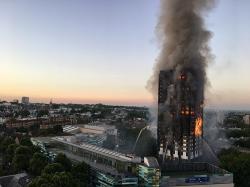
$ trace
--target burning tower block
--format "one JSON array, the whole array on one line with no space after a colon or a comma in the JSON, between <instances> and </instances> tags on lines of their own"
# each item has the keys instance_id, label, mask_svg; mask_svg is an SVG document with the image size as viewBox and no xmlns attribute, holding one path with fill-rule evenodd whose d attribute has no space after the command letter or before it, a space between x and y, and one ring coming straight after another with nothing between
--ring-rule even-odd
<instances>
[{"instance_id":1,"label":"burning tower block","mask_svg":"<svg viewBox=\"0 0 250 187\"><path fill-rule=\"evenodd\" d=\"M203 108L204 92L203 94L204 87L199 85L195 73L190 70L186 69L177 72L172 70L165 71L161 71L159 75L158 109L158 124L157 133L158 155L160 160L164 162L166 160L192 160L202 155L203 122Z\"/></svg>"}]
</instances>

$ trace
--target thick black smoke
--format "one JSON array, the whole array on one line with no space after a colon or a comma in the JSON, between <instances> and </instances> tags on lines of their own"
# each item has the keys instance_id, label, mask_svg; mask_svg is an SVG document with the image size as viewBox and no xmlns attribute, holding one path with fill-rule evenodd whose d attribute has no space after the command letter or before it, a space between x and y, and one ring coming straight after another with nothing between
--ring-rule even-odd
<instances>
[{"instance_id":1,"label":"thick black smoke","mask_svg":"<svg viewBox=\"0 0 250 187\"><path fill-rule=\"evenodd\" d=\"M213 7L215 0L161 0L161 12L158 24L156 29L161 48L161 51L156 63L153 74L148 83L147 87L153 94L155 99L157 98L159 73L162 70L173 70L176 76L175 79L179 76L180 72L184 70L190 72L195 80L194 86L198 97L203 97L204 87L207 81L206 74L206 68L211 58L210 49L208 45L208 42L211 37L211 32L206 29L205 26L203 17L207 11Z\"/></svg>"}]
</instances>

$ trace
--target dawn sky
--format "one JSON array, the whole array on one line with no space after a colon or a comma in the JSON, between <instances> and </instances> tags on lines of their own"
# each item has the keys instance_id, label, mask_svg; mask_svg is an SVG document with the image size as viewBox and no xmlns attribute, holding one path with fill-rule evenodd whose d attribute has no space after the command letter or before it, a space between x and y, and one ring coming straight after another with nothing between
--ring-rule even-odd
<instances>
[{"instance_id":1,"label":"dawn sky","mask_svg":"<svg viewBox=\"0 0 250 187\"><path fill-rule=\"evenodd\" d=\"M41 101L48 102L52 97L55 102L94 103L147 105L152 102L151 94L145 88L146 83L152 72L152 68L158 55L159 51L155 34L155 29L159 12L159 0L45 0L0 0L0 76L0 99L12 99L30 95L31 101L37 102ZM250 66L249 62L250 52L250 20L250 0L220 0L217 6L206 18L207 27L213 32L213 37L210 43L215 59L208 69L208 77L211 85L208 90L206 103L208 107L221 108L245 109L250 107L250 79L249 72Z\"/></svg>"}]
</instances>

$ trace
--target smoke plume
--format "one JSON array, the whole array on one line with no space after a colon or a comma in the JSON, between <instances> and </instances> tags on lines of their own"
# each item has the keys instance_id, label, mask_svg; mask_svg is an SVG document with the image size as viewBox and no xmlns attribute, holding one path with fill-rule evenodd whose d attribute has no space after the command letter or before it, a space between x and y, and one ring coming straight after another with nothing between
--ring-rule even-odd
<instances>
[{"instance_id":1,"label":"smoke plume","mask_svg":"<svg viewBox=\"0 0 250 187\"><path fill-rule=\"evenodd\" d=\"M215 0L161 0L161 11L158 24L156 28L157 34L159 40L161 51L157 60L152 77L149 79L147 86L148 90L152 93L155 99L157 98L159 72L162 70L173 70L176 76L184 69L189 70L196 81L195 86L197 90L197 94L203 97L204 86L206 83L206 68L211 58L210 49L208 45L208 42L211 37L211 32L205 28L203 15L214 6Z\"/></svg>"},{"instance_id":2,"label":"smoke plume","mask_svg":"<svg viewBox=\"0 0 250 187\"><path fill-rule=\"evenodd\" d=\"M222 128L222 125L226 114L228 114L224 111L216 110L209 110L204 113L204 139L206 139L206 140L216 154L222 149L225 148L229 148L231 145L229 141L226 136L224 128Z\"/></svg>"}]
</instances>

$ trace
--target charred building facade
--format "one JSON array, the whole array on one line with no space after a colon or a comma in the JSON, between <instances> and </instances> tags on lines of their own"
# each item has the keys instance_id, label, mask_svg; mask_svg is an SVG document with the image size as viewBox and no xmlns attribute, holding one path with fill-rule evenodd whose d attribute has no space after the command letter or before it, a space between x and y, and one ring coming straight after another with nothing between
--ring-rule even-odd
<instances>
[{"instance_id":1,"label":"charred building facade","mask_svg":"<svg viewBox=\"0 0 250 187\"><path fill-rule=\"evenodd\" d=\"M158 124L157 133L158 155L160 160L164 162L166 160L192 160L202 155L203 120L203 103L204 95L203 91L204 89L202 85L200 86L197 81L198 77L190 70L187 69L176 72L171 70L165 71L161 71L159 75L158 110Z\"/></svg>"}]
</instances>

